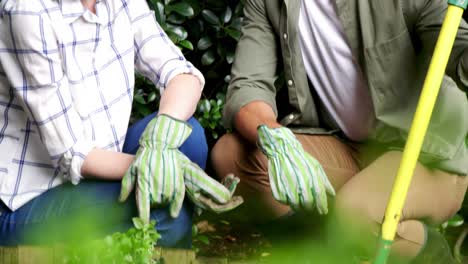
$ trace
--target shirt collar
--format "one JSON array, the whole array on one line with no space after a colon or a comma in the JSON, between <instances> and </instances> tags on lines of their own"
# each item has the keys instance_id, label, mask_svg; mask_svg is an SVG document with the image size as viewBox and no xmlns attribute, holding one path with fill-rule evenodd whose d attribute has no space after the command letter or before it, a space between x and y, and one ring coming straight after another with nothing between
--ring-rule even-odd
<instances>
[{"instance_id":1,"label":"shirt collar","mask_svg":"<svg viewBox=\"0 0 468 264\"><path fill-rule=\"evenodd\" d=\"M78 18L86 11L80 0L58 0L58 2L62 12L62 15L65 21L70 24Z\"/></svg>"},{"instance_id":2,"label":"shirt collar","mask_svg":"<svg viewBox=\"0 0 468 264\"><path fill-rule=\"evenodd\" d=\"M87 14L88 13L86 9L83 5L80 0L58 0L59 5L61 9L64 21L70 24L80 17L84 15L87 21L102 24L102 22L99 18L92 14L91 13ZM103 0L97 0L96 5L102 1Z\"/></svg>"}]
</instances>

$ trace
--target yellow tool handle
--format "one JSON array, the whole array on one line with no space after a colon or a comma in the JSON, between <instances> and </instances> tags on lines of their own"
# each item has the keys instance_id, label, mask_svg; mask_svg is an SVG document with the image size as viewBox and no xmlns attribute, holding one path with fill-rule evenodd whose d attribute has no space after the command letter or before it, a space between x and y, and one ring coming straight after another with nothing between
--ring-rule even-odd
<instances>
[{"instance_id":1,"label":"yellow tool handle","mask_svg":"<svg viewBox=\"0 0 468 264\"><path fill-rule=\"evenodd\" d=\"M386 211L377 254L374 260L374 264L385 264L387 260L400 218L401 214L415 168L436 101L450 55L462 17L464 10L467 8L468 0L449 0L449 6L447 12L426 77L414 118L405 147L398 172Z\"/></svg>"},{"instance_id":2,"label":"yellow tool handle","mask_svg":"<svg viewBox=\"0 0 468 264\"><path fill-rule=\"evenodd\" d=\"M382 227L382 238L386 240L393 240L395 235L396 229L400 219L401 213L407 194L412 177L414 171L429 123L449 58L461 20L464 9L450 4L439 37L427 75L424 84L413 122L403 154L402 160L398 172L393 188L392 194L385 215L385 220Z\"/></svg>"}]
</instances>

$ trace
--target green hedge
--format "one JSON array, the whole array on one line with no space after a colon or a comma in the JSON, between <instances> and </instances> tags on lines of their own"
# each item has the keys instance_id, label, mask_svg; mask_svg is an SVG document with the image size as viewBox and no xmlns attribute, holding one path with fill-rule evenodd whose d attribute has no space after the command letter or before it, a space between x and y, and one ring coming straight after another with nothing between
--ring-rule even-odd
<instances>
[{"instance_id":1,"label":"green hedge","mask_svg":"<svg viewBox=\"0 0 468 264\"><path fill-rule=\"evenodd\" d=\"M206 79L206 85L195 115L205 129L210 146L220 136L226 132L221 123L221 116L224 105L227 85L230 79L230 70L234 57L235 47L240 36L240 32L243 16L243 1L235 0L147 0L151 9L155 11L156 18L171 40L179 46L187 59L193 63L204 75ZM135 97L132 115L132 121L139 119L155 111L158 107L159 95L153 84L141 76L136 76Z\"/></svg>"}]
</instances>

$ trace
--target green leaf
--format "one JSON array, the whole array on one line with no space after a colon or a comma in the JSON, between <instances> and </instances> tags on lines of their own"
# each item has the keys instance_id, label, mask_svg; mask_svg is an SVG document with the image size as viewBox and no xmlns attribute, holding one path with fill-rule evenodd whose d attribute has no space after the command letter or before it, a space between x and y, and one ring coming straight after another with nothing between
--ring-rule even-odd
<instances>
[{"instance_id":1,"label":"green leaf","mask_svg":"<svg viewBox=\"0 0 468 264\"><path fill-rule=\"evenodd\" d=\"M222 45L217 45L217 54L222 58L224 58L226 55L226 50L224 46Z\"/></svg>"},{"instance_id":2,"label":"green leaf","mask_svg":"<svg viewBox=\"0 0 468 264\"><path fill-rule=\"evenodd\" d=\"M197 239L207 245L211 244L210 243L210 242L208 237L204 235L199 235L197 238Z\"/></svg>"},{"instance_id":3,"label":"green leaf","mask_svg":"<svg viewBox=\"0 0 468 264\"><path fill-rule=\"evenodd\" d=\"M220 20L216 15L216 14L209 10L206 9L202 11L202 15L205 19L205 20L214 25L219 24L220 24Z\"/></svg>"},{"instance_id":4,"label":"green leaf","mask_svg":"<svg viewBox=\"0 0 468 264\"><path fill-rule=\"evenodd\" d=\"M241 34L241 32L237 30L229 28L225 28L225 32L230 36L237 41L239 41Z\"/></svg>"},{"instance_id":5,"label":"green leaf","mask_svg":"<svg viewBox=\"0 0 468 264\"><path fill-rule=\"evenodd\" d=\"M239 1L239 2L236 7L234 12L235 12L236 15L240 15L238 14L242 13L244 5L243 6L243 1Z\"/></svg>"},{"instance_id":6,"label":"green leaf","mask_svg":"<svg viewBox=\"0 0 468 264\"><path fill-rule=\"evenodd\" d=\"M217 113L214 113L212 117L214 118L212 119L220 119L222 116L220 112L215 112Z\"/></svg>"},{"instance_id":7,"label":"green leaf","mask_svg":"<svg viewBox=\"0 0 468 264\"><path fill-rule=\"evenodd\" d=\"M148 0L147 2L149 6L152 10L155 10L157 5L159 2L158 0Z\"/></svg>"},{"instance_id":8,"label":"green leaf","mask_svg":"<svg viewBox=\"0 0 468 264\"><path fill-rule=\"evenodd\" d=\"M184 2L187 2L194 10L196 16L198 16L198 15L201 11L201 3L199 3L203 1L195 0L184 0Z\"/></svg>"},{"instance_id":9,"label":"green leaf","mask_svg":"<svg viewBox=\"0 0 468 264\"><path fill-rule=\"evenodd\" d=\"M157 92L151 92L148 97L147 102L151 102L155 100L157 96L156 93Z\"/></svg>"},{"instance_id":10,"label":"green leaf","mask_svg":"<svg viewBox=\"0 0 468 264\"><path fill-rule=\"evenodd\" d=\"M142 219L137 217L133 217L135 218L132 218L133 223L136 229L143 229L143 228L145 225Z\"/></svg>"},{"instance_id":11,"label":"green leaf","mask_svg":"<svg viewBox=\"0 0 468 264\"><path fill-rule=\"evenodd\" d=\"M222 13L221 18L224 23L228 23L231 20L232 16L232 11L230 7L228 6L224 12Z\"/></svg>"},{"instance_id":12,"label":"green leaf","mask_svg":"<svg viewBox=\"0 0 468 264\"><path fill-rule=\"evenodd\" d=\"M209 100L205 99L204 98L202 104L204 108L204 112L210 112L211 108L211 104L210 104Z\"/></svg>"},{"instance_id":13,"label":"green leaf","mask_svg":"<svg viewBox=\"0 0 468 264\"><path fill-rule=\"evenodd\" d=\"M226 56L226 60L228 64L232 64L234 60L235 54L235 52L231 50L229 51L227 51Z\"/></svg>"},{"instance_id":14,"label":"green leaf","mask_svg":"<svg viewBox=\"0 0 468 264\"><path fill-rule=\"evenodd\" d=\"M167 32L167 33L170 39L173 43L176 43L180 41L179 37L173 33L168 31Z\"/></svg>"},{"instance_id":15,"label":"green leaf","mask_svg":"<svg viewBox=\"0 0 468 264\"><path fill-rule=\"evenodd\" d=\"M168 6L167 5L166 10L173 11L181 15L186 17L190 17L194 15L194 11L192 7L188 4L184 2L183 2Z\"/></svg>"},{"instance_id":16,"label":"green leaf","mask_svg":"<svg viewBox=\"0 0 468 264\"><path fill-rule=\"evenodd\" d=\"M183 41L178 42L178 46L179 45L187 49L192 50L194 49L193 45L190 41L186 40L181 40Z\"/></svg>"},{"instance_id":17,"label":"green leaf","mask_svg":"<svg viewBox=\"0 0 468 264\"><path fill-rule=\"evenodd\" d=\"M202 65L207 66L212 64L215 60L215 52L214 54L213 50L209 50L203 54L201 60Z\"/></svg>"},{"instance_id":18,"label":"green leaf","mask_svg":"<svg viewBox=\"0 0 468 264\"><path fill-rule=\"evenodd\" d=\"M173 34L177 36L178 40L184 40L187 38L188 34L185 28L181 26L176 26L167 24L167 29L166 29L168 34Z\"/></svg>"},{"instance_id":19,"label":"green leaf","mask_svg":"<svg viewBox=\"0 0 468 264\"><path fill-rule=\"evenodd\" d=\"M186 18L182 16L175 13L171 13L167 18L166 21L173 24L179 25L183 24L186 20Z\"/></svg>"},{"instance_id":20,"label":"green leaf","mask_svg":"<svg viewBox=\"0 0 468 264\"><path fill-rule=\"evenodd\" d=\"M212 46L214 44L209 36L205 36L205 37L200 38L197 44L197 48L200 50L205 50Z\"/></svg>"},{"instance_id":21,"label":"green leaf","mask_svg":"<svg viewBox=\"0 0 468 264\"><path fill-rule=\"evenodd\" d=\"M229 222L225 220L223 220L219 221L225 225L230 225L230 222Z\"/></svg>"},{"instance_id":22,"label":"green leaf","mask_svg":"<svg viewBox=\"0 0 468 264\"><path fill-rule=\"evenodd\" d=\"M147 104L146 103L142 95L140 94L135 94L134 99L137 103L145 105L143 104Z\"/></svg>"},{"instance_id":23,"label":"green leaf","mask_svg":"<svg viewBox=\"0 0 468 264\"><path fill-rule=\"evenodd\" d=\"M463 217L458 214L455 214L453 217L448 220L448 226L453 227L457 227L463 225L464 221Z\"/></svg>"},{"instance_id":24,"label":"green leaf","mask_svg":"<svg viewBox=\"0 0 468 264\"><path fill-rule=\"evenodd\" d=\"M165 9L164 5L160 2L159 1L154 4L155 6L155 16L158 23L162 26L165 24L166 17L165 16Z\"/></svg>"},{"instance_id":25,"label":"green leaf","mask_svg":"<svg viewBox=\"0 0 468 264\"><path fill-rule=\"evenodd\" d=\"M193 223L192 228L192 237L196 237L198 234L198 228L195 223L194 225Z\"/></svg>"},{"instance_id":26,"label":"green leaf","mask_svg":"<svg viewBox=\"0 0 468 264\"><path fill-rule=\"evenodd\" d=\"M241 30L242 26L243 19L242 17L238 17L234 19L233 20L230 25L233 28L239 31Z\"/></svg>"}]
</instances>

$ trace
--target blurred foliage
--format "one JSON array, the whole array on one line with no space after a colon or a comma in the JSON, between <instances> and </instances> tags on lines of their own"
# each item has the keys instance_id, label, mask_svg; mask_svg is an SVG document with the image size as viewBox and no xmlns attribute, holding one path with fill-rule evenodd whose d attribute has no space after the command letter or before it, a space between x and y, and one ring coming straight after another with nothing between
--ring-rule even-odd
<instances>
[{"instance_id":1,"label":"blurred foliage","mask_svg":"<svg viewBox=\"0 0 468 264\"><path fill-rule=\"evenodd\" d=\"M134 227L129 229L126 233L122 233L118 232L108 236L103 239L93 241L89 243L81 243L75 246L65 246L63 254L63 263L69 264L118 263L151 264L159 263L159 261L153 259L155 245L160 236L155 229L155 222L152 220L150 224L146 224L139 218L133 218Z\"/></svg>"},{"instance_id":2,"label":"blurred foliage","mask_svg":"<svg viewBox=\"0 0 468 264\"><path fill-rule=\"evenodd\" d=\"M225 95L230 76L230 69L233 62L236 45L241 35L240 31L243 18L243 0L147 0L151 9L155 11L155 17L170 38L182 51L187 60L193 63L205 76L206 83L202 98L199 103L195 116L206 130L209 143L213 143L217 138L226 132L221 123L221 116L225 101ZM132 122L155 111L158 107L159 95L153 84L142 77L137 75L135 89L135 97L132 118Z\"/></svg>"}]
</instances>

